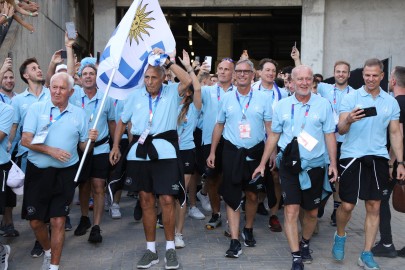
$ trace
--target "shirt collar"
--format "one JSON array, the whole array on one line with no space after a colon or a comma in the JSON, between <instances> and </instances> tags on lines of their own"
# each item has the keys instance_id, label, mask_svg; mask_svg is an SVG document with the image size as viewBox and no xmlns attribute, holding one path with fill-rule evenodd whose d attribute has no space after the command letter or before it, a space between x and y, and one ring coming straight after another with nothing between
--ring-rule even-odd
<instances>
[{"instance_id":1,"label":"shirt collar","mask_svg":"<svg viewBox=\"0 0 405 270\"><path fill-rule=\"evenodd\" d=\"M70 103L68 103L68 104L64 111L72 112L73 110L73 105ZM54 105L52 101L50 99L49 103L50 101L50 105L51 109L54 108L58 108L58 107Z\"/></svg>"},{"instance_id":2,"label":"shirt collar","mask_svg":"<svg viewBox=\"0 0 405 270\"><path fill-rule=\"evenodd\" d=\"M311 91L310 96L310 98L306 104L308 105L312 105L317 96L315 93L314 95ZM291 96L292 98L292 104L299 104L301 103L302 105L302 102L298 101L296 97L295 93Z\"/></svg>"},{"instance_id":3,"label":"shirt collar","mask_svg":"<svg viewBox=\"0 0 405 270\"><path fill-rule=\"evenodd\" d=\"M365 86L364 85L358 90L360 94L360 95L364 97L369 95L370 96L372 97L372 95L365 90ZM378 95L376 96L379 97L384 98L385 91L380 87L380 89L379 87L380 91Z\"/></svg>"}]
</instances>

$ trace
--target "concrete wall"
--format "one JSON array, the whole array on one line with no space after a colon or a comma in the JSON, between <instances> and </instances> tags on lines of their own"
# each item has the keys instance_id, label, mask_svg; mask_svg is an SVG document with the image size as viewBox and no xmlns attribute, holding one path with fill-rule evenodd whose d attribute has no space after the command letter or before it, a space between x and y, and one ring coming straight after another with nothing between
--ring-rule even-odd
<instances>
[{"instance_id":1,"label":"concrete wall","mask_svg":"<svg viewBox=\"0 0 405 270\"><path fill-rule=\"evenodd\" d=\"M95 27L94 32L94 56L98 50L102 53L112 33L116 27L116 8L117 4L115 0L98 0L94 7L94 23Z\"/></svg>"},{"instance_id":2,"label":"concrete wall","mask_svg":"<svg viewBox=\"0 0 405 270\"><path fill-rule=\"evenodd\" d=\"M302 0L248 0L250 1L244 0L198 0L200 1L194 0L159 0L160 5L163 7L224 7L242 7L246 6L250 7L273 6L301 6ZM117 6L129 6L134 0L117 0Z\"/></svg>"},{"instance_id":3,"label":"concrete wall","mask_svg":"<svg viewBox=\"0 0 405 270\"><path fill-rule=\"evenodd\" d=\"M333 74L333 65L336 60L343 59L349 61L353 68L362 67L366 59L375 57L381 59L392 57L392 64L405 66L405 20L403 16L405 9L405 1L401 0L389 0L385 1L373 0L340 0L338 1L326 1L325 10L325 23L323 73L328 77Z\"/></svg>"},{"instance_id":4,"label":"concrete wall","mask_svg":"<svg viewBox=\"0 0 405 270\"><path fill-rule=\"evenodd\" d=\"M40 7L39 16L34 18L28 17L23 18L28 22L32 23L36 30L33 34L14 21L11 26L6 38L1 47L0 52L0 60L2 65L8 51L13 51L13 67L16 79L16 83L15 92L22 92L26 86L20 78L18 68L24 60L30 57L36 57L40 65L45 76L51 57L55 51L64 48L64 36L65 22L71 20L75 21L82 42L86 42L88 34L88 23L80 20L76 11L78 4L73 0L38 0ZM80 3L81 8L84 3Z\"/></svg>"}]
</instances>

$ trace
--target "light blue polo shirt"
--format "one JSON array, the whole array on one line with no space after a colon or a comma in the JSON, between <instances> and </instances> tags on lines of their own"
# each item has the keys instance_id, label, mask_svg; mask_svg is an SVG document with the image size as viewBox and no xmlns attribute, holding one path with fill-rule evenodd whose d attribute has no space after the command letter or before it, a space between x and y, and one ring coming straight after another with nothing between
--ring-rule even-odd
<instances>
[{"instance_id":1,"label":"light blue polo shirt","mask_svg":"<svg viewBox=\"0 0 405 270\"><path fill-rule=\"evenodd\" d=\"M85 93L83 89L79 89L81 90L76 92L70 97L69 102L78 107L84 109L88 123L89 128L93 128L93 124L100 109L104 93L99 90L91 100L88 97ZM98 131L98 141L109 135L108 121L115 121L115 114L114 101L111 97L107 97L103 109L96 127ZM110 152L110 147L108 141L100 146L95 147L93 151L93 155L108 153Z\"/></svg>"},{"instance_id":2,"label":"light blue polo shirt","mask_svg":"<svg viewBox=\"0 0 405 270\"><path fill-rule=\"evenodd\" d=\"M177 130L179 137L179 146L180 150L187 150L194 149L195 147L193 133L197 125L198 120L200 112L199 109L198 111L192 102L189 106L189 107L188 111L186 115L186 119L184 120L178 125ZM183 104L181 104L178 110L178 114L180 114L182 107L183 109Z\"/></svg>"},{"instance_id":3,"label":"light blue polo shirt","mask_svg":"<svg viewBox=\"0 0 405 270\"><path fill-rule=\"evenodd\" d=\"M29 92L27 87L24 92L19 94L12 99L12 105L14 109L14 115L13 124L19 124L17 132L21 135L26 114L29 107L34 103L41 101L46 101L50 100L50 89L43 87L41 93L38 97ZM22 146L19 141L18 147L18 151L17 156L20 156L28 151L28 148Z\"/></svg>"},{"instance_id":4,"label":"light blue polo shirt","mask_svg":"<svg viewBox=\"0 0 405 270\"><path fill-rule=\"evenodd\" d=\"M335 123L337 126L340 105L342 100L344 96L354 91L356 91L350 86L348 86L343 90L338 89L334 84L329 84L321 82L318 86L317 90L320 95L325 98L330 102L332 106L335 119ZM336 140L339 142L343 142L345 138L345 135L341 135L337 132L335 132Z\"/></svg>"},{"instance_id":5,"label":"light blue polo shirt","mask_svg":"<svg viewBox=\"0 0 405 270\"><path fill-rule=\"evenodd\" d=\"M278 87L278 85L276 88L276 83L273 83L273 85L272 89L268 89L263 86L260 80L252 84L252 88L255 90L257 90L261 91L265 93L270 97L269 101L273 108L278 101L284 98L288 97L288 92L283 88Z\"/></svg>"},{"instance_id":6,"label":"light blue polo shirt","mask_svg":"<svg viewBox=\"0 0 405 270\"><path fill-rule=\"evenodd\" d=\"M153 116L151 129L149 135L157 134L172 130L177 130L177 124L178 108L182 99L178 93L178 83L166 85L164 83L162 86L160 97L155 97L152 101L152 106ZM138 90L129 94L127 101L124 106L124 110L121 116L122 123L128 123L130 120L132 124L131 130L131 134L136 135L141 135L148 126L149 119L150 115L149 110L149 94L144 86ZM160 159L171 159L177 157L175 149L171 143L163 139L154 139L152 142L156 149ZM148 156L147 159L136 158L136 149L139 143L135 143L127 155L127 160L136 160L141 161L150 160Z\"/></svg>"},{"instance_id":7,"label":"light blue polo shirt","mask_svg":"<svg viewBox=\"0 0 405 270\"><path fill-rule=\"evenodd\" d=\"M202 110L203 123L202 124L202 145L210 145L212 140L212 135L215 125L217 121L217 115L219 111L220 107L221 100L226 92L217 84L210 86L203 86L201 90L202 100L203 105ZM227 92L236 90L236 86L235 88L232 84L227 90Z\"/></svg>"},{"instance_id":8,"label":"light blue polo shirt","mask_svg":"<svg viewBox=\"0 0 405 270\"><path fill-rule=\"evenodd\" d=\"M10 105L11 103L11 98L7 95L1 92L0 93L0 102L2 102ZM11 93L13 93L13 97L17 95L13 92Z\"/></svg>"},{"instance_id":9,"label":"light blue polo shirt","mask_svg":"<svg viewBox=\"0 0 405 270\"><path fill-rule=\"evenodd\" d=\"M4 139L0 142L0 164L4 164L10 161L11 157L11 156L10 152L7 152L8 138L13 122L13 117L14 111L12 106L2 102L0 102L0 132L2 132L6 135Z\"/></svg>"},{"instance_id":10,"label":"light blue polo shirt","mask_svg":"<svg viewBox=\"0 0 405 270\"><path fill-rule=\"evenodd\" d=\"M366 92L364 86L353 92L343 98L340 108L340 113L346 112L350 112L356 107L362 108L371 107L376 107L377 112L377 116L369 117L364 118L356 122L352 123L341 148L341 154L340 158L355 158L362 157L366 155L374 155L389 158L388 152L386 147L387 141L387 128L391 120L399 120L400 110L398 103L395 99L380 88L380 94L374 99L372 95Z\"/></svg>"},{"instance_id":11,"label":"light blue polo shirt","mask_svg":"<svg viewBox=\"0 0 405 270\"><path fill-rule=\"evenodd\" d=\"M265 128L264 121L272 121L272 109L269 100L269 95L257 90L253 90L244 96L239 93L237 89L236 91L227 92L224 96L223 100L221 101L222 105L218 114L218 123L225 123L223 134L224 139L229 141L238 148L244 148L249 149L265 139ZM244 124L248 123L250 126L250 138L241 138L239 127L241 123ZM241 121L243 116L242 109L243 108L245 112L246 120ZM246 110L246 106L249 101L249 107ZM237 93L239 98L239 103L237 97Z\"/></svg>"},{"instance_id":12,"label":"light blue polo shirt","mask_svg":"<svg viewBox=\"0 0 405 270\"><path fill-rule=\"evenodd\" d=\"M306 105L298 101L294 95L281 100L276 106L273 113L272 124L272 131L276 133L282 133L278 142L278 146L283 150L291 141L294 136L298 137L301 131L301 127L305 120L304 130L317 140L318 142L311 152L309 151L299 144L300 157L309 160L320 157L327 151L325 143L324 134L333 133L335 130L335 126L330 102L318 95L311 93L311 96ZM292 132L292 104L294 104L294 132ZM309 106L308 115L306 118L305 116L308 104Z\"/></svg>"},{"instance_id":13,"label":"light blue polo shirt","mask_svg":"<svg viewBox=\"0 0 405 270\"><path fill-rule=\"evenodd\" d=\"M123 111L126 100L122 100L114 99L113 102L115 113L115 120L117 125L118 123L118 122L121 117L121 115ZM122 136L122 139L128 139L128 136L125 132Z\"/></svg>"},{"instance_id":14,"label":"light blue polo shirt","mask_svg":"<svg viewBox=\"0 0 405 270\"><path fill-rule=\"evenodd\" d=\"M51 101L47 101L45 102L39 102L34 104L30 107L25 119L23 130L25 132L36 134L42 130L42 128L50 123L50 114L52 113L53 124L48 129L48 134L44 143L46 145L62 149L70 153L72 157L66 162L62 162L54 158L49 155L34 151L29 150L27 159L39 168L45 168L50 167L59 168L63 168L71 166L75 164L79 161L77 150L77 146L79 142L85 142L88 138L88 125L86 120L84 111L77 107L69 103L65 110L66 112L57 120L56 120L61 113L59 108L55 107Z\"/></svg>"}]
</instances>

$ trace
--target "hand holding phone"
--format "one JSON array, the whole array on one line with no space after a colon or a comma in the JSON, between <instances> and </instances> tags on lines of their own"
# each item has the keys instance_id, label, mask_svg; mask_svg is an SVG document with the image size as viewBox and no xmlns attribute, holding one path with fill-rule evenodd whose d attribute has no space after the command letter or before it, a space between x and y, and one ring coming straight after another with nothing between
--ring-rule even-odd
<instances>
[{"instance_id":1,"label":"hand holding phone","mask_svg":"<svg viewBox=\"0 0 405 270\"><path fill-rule=\"evenodd\" d=\"M67 34L69 39L75 39L76 37L76 31L74 22L66 22L66 28Z\"/></svg>"},{"instance_id":2,"label":"hand holding phone","mask_svg":"<svg viewBox=\"0 0 405 270\"><path fill-rule=\"evenodd\" d=\"M363 108L363 110L364 112L362 113L366 115L363 117L369 117L376 116L377 114L376 107L366 107L368 108Z\"/></svg>"},{"instance_id":3,"label":"hand holding phone","mask_svg":"<svg viewBox=\"0 0 405 270\"><path fill-rule=\"evenodd\" d=\"M62 50L60 54L61 54L61 58L63 59L67 59L67 54L66 50Z\"/></svg>"},{"instance_id":4,"label":"hand holding phone","mask_svg":"<svg viewBox=\"0 0 405 270\"><path fill-rule=\"evenodd\" d=\"M8 58L9 58L13 59L13 55L11 51L9 51L8 54Z\"/></svg>"},{"instance_id":5,"label":"hand holding phone","mask_svg":"<svg viewBox=\"0 0 405 270\"><path fill-rule=\"evenodd\" d=\"M256 182L261 176L261 175L259 172L253 179L249 181L249 184L252 184Z\"/></svg>"}]
</instances>

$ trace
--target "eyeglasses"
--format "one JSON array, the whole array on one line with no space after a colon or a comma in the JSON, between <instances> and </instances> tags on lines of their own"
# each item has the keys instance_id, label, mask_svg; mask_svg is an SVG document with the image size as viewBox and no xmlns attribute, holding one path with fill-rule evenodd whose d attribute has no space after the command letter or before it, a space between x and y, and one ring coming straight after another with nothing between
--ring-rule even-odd
<instances>
[{"instance_id":1,"label":"eyeglasses","mask_svg":"<svg viewBox=\"0 0 405 270\"><path fill-rule=\"evenodd\" d=\"M226 61L230 61L228 62L234 63L234 60L230 58L223 58L221 61L221 62Z\"/></svg>"},{"instance_id":2,"label":"eyeglasses","mask_svg":"<svg viewBox=\"0 0 405 270\"><path fill-rule=\"evenodd\" d=\"M251 70L235 70L235 73L238 75L245 75L243 74L247 75L251 74L253 71Z\"/></svg>"}]
</instances>

